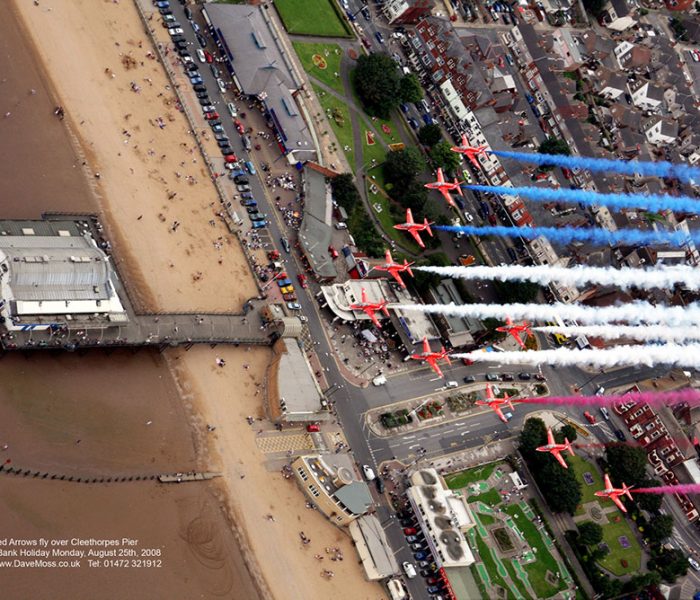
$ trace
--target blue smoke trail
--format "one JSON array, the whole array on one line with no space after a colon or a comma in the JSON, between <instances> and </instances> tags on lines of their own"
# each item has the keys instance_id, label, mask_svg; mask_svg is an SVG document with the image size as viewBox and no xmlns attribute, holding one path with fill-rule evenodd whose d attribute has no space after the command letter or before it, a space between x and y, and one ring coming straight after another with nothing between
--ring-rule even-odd
<instances>
[{"instance_id":1,"label":"blue smoke trail","mask_svg":"<svg viewBox=\"0 0 700 600\"><path fill-rule=\"evenodd\" d=\"M605 205L615 208L644 208L656 212L667 209L684 212L700 214L700 201L694 198L686 196L677 197L664 195L652 194L648 195L638 194L599 193L583 190L536 188L537 187L516 187L473 185L463 185L462 187L477 191L505 195L517 195L526 197L539 202L561 201L566 202L578 202L589 206L596 205Z\"/></svg>"},{"instance_id":2,"label":"blue smoke trail","mask_svg":"<svg viewBox=\"0 0 700 600\"><path fill-rule=\"evenodd\" d=\"M455 232L459 232L469 235L493 235L503 237L534 239L543 236L556 243L567 244L575 241L588 242L603 245L645 245L657 243L667 243L675 246L682 247L690 241L700 242L700 233L692 232L688 234L681 232L662 232L642 231L626 229L611 231L600 228L579 229L571 228L561 229L553 227L536 227L476 226L442 226L434 225L433 229Z\"/></svg>"},{"instance_id":3,"label":"blue smoke trail","mask_svg":"<svg viewBox=\"0 0 700 600\"><path fill-rule=\"evenodd\" d=\"M578 168L591 171L612 172L624 175L643 175L647 176L676 178L685 182L700 181L700 168L663 161L655 162L628 161L585 157L531 153L525 153L509 151L490 151L495 155L537 165L553 165L573 169Z\"/></svg>"}]
</instances>

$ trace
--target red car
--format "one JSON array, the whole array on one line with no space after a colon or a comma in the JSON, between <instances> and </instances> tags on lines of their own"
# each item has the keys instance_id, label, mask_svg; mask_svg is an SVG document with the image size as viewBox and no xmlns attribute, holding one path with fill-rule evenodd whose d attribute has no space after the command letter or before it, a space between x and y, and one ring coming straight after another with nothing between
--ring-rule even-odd
<instances>
[{"instance_id":1,"label":"red car","mask_svg":"<svg viewBox=\"0 0 700 600\"><path fill-rule=\"evenodd\" d=\"M331 245L329 245L328 250L332 258L332 259L336 259L339 255L336 249Z\"/></svg>"},{"instance_id":2,"label":"red car","mask_svg":"<svg viewBox=\"0 0 700 600\"><path fill-rule=\"evenodd\" d=\"M583 414L585 418L590 422L588 423L594 424L596 423L596 419L592 414L587 411L586 410Z\"/></svg>"},{"instance_id":3,"label":"red car","mask_svg":"<svg viewBox=\"0 0 700 600\"><path fill-rule=\"evenodd\" d=\"M206 62L210 64L214 62L214 58L212 54L205 50L204 49L204 53L206 61Z\"/></svg>"},{"instance_id":4,"label":"red car","mask_svg":"<svg viewBox=\"0 0 700 600\"><path fill-rule=\"evenodd\" d=\"M463 364L468 365L466 366L472 365L474 364L474 360L466 358L463 358L462 360Z\"/></svg>"},{"instance_id":5,"label":"red car","mask_svg":"<svg viewBox=\"0 0 700 600\"><path fill-rule=\"evenodd\" d=\"M297 298L295 294L291 293L287 294L283 294L283 297L285 301L296 302L297 300Z\"/></svg>"},{"instance_id":6,"label":"red car","mask_svg":"<svg viewBox=\"0 0 700 600\"><path fill-rule=\"evenodd\" d=\"M306 275L302 274L298 274L298 280L300 284L303 289L306 289L308 286Z\"/></svg>"},{"instance_id":7,"label":"red car","mask_svg":"<svg viewBox=\"0 0 700 600\"><path fill-rule=\"evenodd\" d=\"M242 124L239 119L234 119L234 124L239 134L243 135L245 132L244 126Z\"/></svg>"},{"instance_id":8,"label":"red car","mask_svg":"<svg viewBox=\"0 0 700 600\"><path fill-rule=\"evenodd\" d=\"M403 530L405 535L412 535L416 534L416 529L414 528L404 528L404 530Z\"/></svg>"},{"instance_id":9,"label":"red car","mask_svg":"<svg viewBox=\"0 0 700 600\"><path fill-rule=\"evenodd\" d=\"M306 428L307 432L319 432L320 430L320 426L317 424L308 424Z\"/></svg>"},{"instance_id":10,"label":"red car","mask_svg":"<svg viewBox=\"0 0 700 600\"><path fill-rule=\"evenodd\" d=\"M233 163L238 161L237 157L234 155L229 155L225 156L225 161L228 163Z\"/></svg>"},{"instance_id":11,"label":"red car","mask_svg":"<svg viewBox=\"0 0 700 600\"><path fill-rule=\"evenodd\" d=\"M208 120L213 120L221 118L217 112L211 112L209 113L205 113L204 117Z\"/></svg>"}]
</instances>

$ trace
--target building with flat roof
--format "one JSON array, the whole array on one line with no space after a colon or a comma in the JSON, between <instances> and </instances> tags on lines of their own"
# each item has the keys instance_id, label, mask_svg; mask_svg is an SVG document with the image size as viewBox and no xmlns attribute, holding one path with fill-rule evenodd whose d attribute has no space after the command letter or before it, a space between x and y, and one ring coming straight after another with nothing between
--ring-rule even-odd
<instances>
[{"instance_id":1,"label":"building with flat roof","mask_svg":"<svg viewBox=\"0 0 700 600\"><path fill-rule=\"evenodd\" d=\"M94 241L87 222L75 221L44 221L0 221L0 292L2 299L0 313L5 319L4 327L9 331L56 329L73 322L90 321L92 327L107 327L129 319L117 291L119 285L109 257Z\"/></svg>"},{"instance_id":2,"label":"building with flat roof","mask_svg":"<svg viewBox=\"0 0 700 600\"><path fill-rule=\"evenodd\" d=\"M264 105L266 118L271 122L277 134L280 148L292 162L315 158L317 151L313 136L295 97L303 84L296 76L291 60L272 25L265 6L239 5L208 3L203 10L206 20L210 23L211 33L222 49L226 66L234 81L243 94L254 97Z\"/></svg>"},{"instance_id":3,"label":"building with flat roof","mask_svg":"<svg viewBox=\"0 0 700 600\"><path fill-rule=\"evenodd\" d=\"M303 174L304 190L304 213L298 236L299 242L304 258L318 280L327 281L335 279L337 275L337 271L329 249L332 237L332 201L331 188L324 174L313 168L306 167Z\"/></svg>"},{"instance_id":4,"label":"building with flat roof","mask_svg":"<svg viewBox=\"0 0 700 600\"><path fill-rule=\"evenodd\" d=\"M368 486L356 473L354 463L348 454L317 454L300 456L291 464L293 473L299 485L312 503L337 526L346 526L369 510L373 502Z\"/></svg>"},{"instance_id":5,"label":"building with flat roof","mask_svg":"<svg viewBox=\"0 0 700 600\"><path fill-rule=\"evenodd\" d=\"M310 422L330 420L331 415L326 408L327 404L309 363L298 341L294 339L280 339L273 346L274 357L268 366L267 374L268 384L268 408L271 420L289 422Z\"/></svg>"},{"instance_id":6,"label":"building with flat roof","mask_svg":"<svg viewBox=\"0 0 700 600\"><path fill-rule=\"evenodd\" d=\"M460 567L469 566L476 561L466 541L465 532L476 524L466 501L448 488L435 469L427 468L414 472L410 478L411 485L407 490L408 497L438 567Z\"/></svg>"},{"instance_id":7,"label":"building with flat roof","mask_svg":"<svg viewBox=\"0 0 700 600\"><path fill-rule=\"evenodd\" d=\"M399 573L399 566L380 520L375 515L365 515L350 523L348 528L368 579L373 580L385 579Z\"/></svg>"},{"instance_id":8,"label":"building with flat roof","mask_svg":"<svg viewBox=\"0 0 700 600\"><path fill-rule=\"evenodd\" d=\"M475 344L474 333L479 333L487 331L479 319L471 317L463 317L451 315L434 315L435 320L444 338L448 340L453 348L465 346L471 346ZM443 279L436 288L431 288L429 294L435 303L462 305L464 302L453 279Z\"/></svg>"}]
</instances>

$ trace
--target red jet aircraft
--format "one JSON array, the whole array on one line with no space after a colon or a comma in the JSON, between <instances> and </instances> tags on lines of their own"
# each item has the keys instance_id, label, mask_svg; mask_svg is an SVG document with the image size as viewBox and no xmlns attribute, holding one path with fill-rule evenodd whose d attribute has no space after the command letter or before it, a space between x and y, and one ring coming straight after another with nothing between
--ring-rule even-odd
<instances>
[{"instance_id":1,"label":"red jet aircraft","mask_svg":"<svg viewBox=\"0 0 700 600\"><path fill-rule=\"evenodd\" d=\"M413 262L409 263L405 258L403 263L395 263L388 248L385 253L385 264L382 266L378 266L374 267L376 270L389 272L404 290L406 286L399 273L406 272L413 278L413 273L410 267L414 264Z\"/></svg>"},{"instance_id":2,"label":"red jet aircraft","mask_svg":"<svg viewBox=\"0 0 700 600\"><path fill-rule=\"evenodd\" d=\"M437 360L445 359L451 366L451 362L449 358L449 351L445 349L441 345L441 350L438 352L432 352L426 336L423 339L423 352L409 355L411 359L427 362L432 369L439 377L443 377L443 373L437 364Z\"/></svg>"},{"instance_id":3,"label":"red jet aircraft","mask_svg":"<svg viewBox=\"0 0 700 600\"><path fill-rule=\"evenodd\" d=\"M421 248L426 248L419 234L420 231L426 231L432 237L433 235L430 226L434 223L428 222L427 218L425 218L423 223L415 223L412 214L410 207L406 211L406 222L400 224L394 225L394 228L398 230L407 231L412 235Z\"/></svg>"},{"instance_id":4,"label":"red jet aircraft","mask_svg":"<svg viewBox=\"0 0 700 600\"><path fill-rule=\"evenodd\" d=\"M534 335L530 329L529 323L525 322L521 325L514 325L510 317L506 317L506 325L501 327L497 327L495 331L504 332L513 336L522 349L526 348L524 341L521 339L520 334L525 333L526 335L525 340L531 336Z\"/></svg>"},{"instance_id":5,"label":"red jet aircraft","mask_svg":"<svg viewBox=\"0 0 700 600\"><path fill-rule=\"evenodd\" d=\"M487 406L495 411L498 416L503 422L507 423L509 421L502 412L502 405L507 404L514 411L514 406L506 393L503 398L497 398L494 396L492 388L490 384L486 384L486 390L487 400L476 400L475 404L479 406Z\"/></svg>"},{"instance_id":6,"label":"red jet aircraft","mask_svg":"<svg viewBox=\"0 0 700 600\"><path fill-rule=\"evenodd\" d=\"M560 453L567 450L573 457L574 452L568 439L565 437L565 443L561 444L556 444L551 428L547 428L547 444L536 448L536 451L541 452L550 452L564 468L568 468L568 466Z\"/></svg>"},{"instance_id":7,"label":"red jet aircraft","mask_svg":"<svg viewBox=\"0 0 700 600\"><path fill-rule=\"evenodd\" d=\"M451 147L451 150L466 156L477 169L481 169L481 166L475 157L481 154L486 154L487 149L487 145L475 146L470 146L467 138L465 134L462 134L461 145Z\"/></svg>"},{"instance_id":8,"label":"red jet aircraft","mask_svg":"<svg viewBox=\"0 0 700 600\"><path fill-rule=\"evenodd\" d=\"M614 488L612 485L608 474L606 472L604 479L605 490L595 492L595 495L601 497L606 497L613 501L623 512L627 512L627 510L619 497L622 496L627 496L631 501L632 497L629 492L633 486L627 486L623 481L622 488Z\"/></svg>"},{"instance_id":9,"label":"red jet aircraft","mask_svg":"<svg viewBox=\"0 0 700 600\"><path fill-rule=\"evenodd\" d=\"M368 302L365 288L361 288L361 297L362 301L359 303L351 304L349 308L353 310L362 310L368 315L376 327L381 328L381 324L375 314L375 311L382 311L388 318L389 314L387 307L388 302L385 300L375 303Z\"/></svg>"},{"instance_id":10,"label":"red jet aircraft","mask_svg":"<svg viewBox=\"0 0 700 600\"><path fill-rule=\"evenodd\" d=\"M457 209L457 207L450 193L451 190L456 190L460 196L463 196L460 182L455 178L453 183L446 182L441 168L438 168L437 173L437 181L435 182L424 184L424 187L440 191L449 205Z\"/></svg>"}]
</instances>

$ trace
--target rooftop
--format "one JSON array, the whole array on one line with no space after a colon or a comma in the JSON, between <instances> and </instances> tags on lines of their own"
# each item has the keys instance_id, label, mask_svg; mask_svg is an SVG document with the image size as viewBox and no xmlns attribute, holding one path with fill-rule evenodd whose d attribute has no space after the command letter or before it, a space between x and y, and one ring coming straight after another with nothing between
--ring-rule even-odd
<instances>
[{"instance_id":1,"label":"rooftop","mask_svg":"<svg viewBox=\"0 0 700 600\"><path fill-rule=\"evenodd\" d=\"M304 173L304 215L299 232L299 241L310 264L316 275L322 279L331 279L337 277L337 271L332 258L328 250L332 236L332 204L330 187L326 181L326 176L314 169L305 168Z\"/></svg>"},{"instance_id":2,"label":"rooftop","mask_svg":"<svg viewBox=\"0 0 700 600\"><path fill-rule=\"evenodd\" d=\"M304 354L295 340L288 339L284 341L286 352L281 352L277 375L278 383L277 383L280 400L284 402L286 411L285 416L286 420L300 420L307 421L313 418L317 418L317 413L322 410L321 403L322 396L307 360Z\"/></svg>"}]
</instances>

